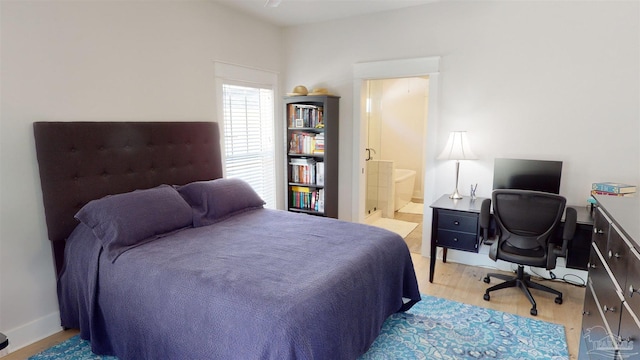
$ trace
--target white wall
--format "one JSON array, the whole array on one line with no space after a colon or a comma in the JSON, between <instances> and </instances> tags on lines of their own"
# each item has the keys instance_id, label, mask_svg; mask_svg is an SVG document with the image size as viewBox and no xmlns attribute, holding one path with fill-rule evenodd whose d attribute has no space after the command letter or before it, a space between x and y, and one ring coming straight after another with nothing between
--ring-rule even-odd
<instances>
[{"instance_id":1,"label":"white wall","mask_svg":"<svg viewBox=\"0 0 640 360\"><path fill-rule=\"evenodd\" d=\"M1 200L0 231L0 331L8 335L13 350L60 329L52 255L47 237L32 131L33 121L123 120L136 121L215 120L214 59L281 72L281 30L211 2L26 2L1 2L1 53L0 194Z\"/></svg>"},{"instance_id":2,"label":"white wall","mask_svg":"<svg viewBox=\"0 0 640 360\"><path fill-rule=\"evenodd\" d=\"M571 204L585 204L591 182L607 180L640 183L640 2L591 2L479 1L475 2L441 2L397 11L286 29L285 52L287 66L285 89L301 83L309 87L324 86L341 96L340 111L340 218L351 219L352 150L354 101L352 68L355 63L381 60L441 56L439 118L428 120L437 122L439 149L443 146L450 130L467 130L479 159L461 164L460 190L467 194L470 183L478 183L478 196L489 196L492 184L493 158L498 157L556 159L564 161L561 190ZM430 172L436 172L436 188L425 190L425 203L451 191L454 183L454 164L442 161Z\"/></svg>"}]
</instances>

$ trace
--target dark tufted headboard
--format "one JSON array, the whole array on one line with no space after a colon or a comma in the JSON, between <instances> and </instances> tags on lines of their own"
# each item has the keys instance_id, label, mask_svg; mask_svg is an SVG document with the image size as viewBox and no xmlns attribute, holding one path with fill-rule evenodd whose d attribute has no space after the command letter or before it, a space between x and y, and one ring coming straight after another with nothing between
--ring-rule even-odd
<instances>
[{"instance_id":1,"label":"dark tufted headboard","mask_svg":"<svg viewBox=\"0 0 640 360\"><path fill-rule=\"evenodd\" d=\"M155 187L162 184L181 185L194 181L220 178L223 174L221 158L220 136L218 124L213 122L34 122L34 132L48 235L51 241L58 275L62 269L65 241L78 223L73 217L81 207L91 200L114 194Z\"/></svg>"}]
</instances>

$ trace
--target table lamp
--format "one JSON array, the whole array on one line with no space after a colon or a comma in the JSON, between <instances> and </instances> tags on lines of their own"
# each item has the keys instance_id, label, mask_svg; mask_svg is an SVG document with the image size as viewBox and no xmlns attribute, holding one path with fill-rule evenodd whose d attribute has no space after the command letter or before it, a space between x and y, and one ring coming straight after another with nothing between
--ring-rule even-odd
<instances>
[{"instance_id":1,"label":"table lamp","mask_svg":"<svg viewBox=\"0 0 640 360\"><path fill-rule=\"evenodd\" d=\"M470 150L470 144L465 131L452 131L449 135L448 141L442 152L437 159L442 160L456 160L455 191L448 197L452 199L461 199L462 197L458 190L458 184L460 160L468 160L477 159L476 155Z\"/></svg>"}]
</instances>

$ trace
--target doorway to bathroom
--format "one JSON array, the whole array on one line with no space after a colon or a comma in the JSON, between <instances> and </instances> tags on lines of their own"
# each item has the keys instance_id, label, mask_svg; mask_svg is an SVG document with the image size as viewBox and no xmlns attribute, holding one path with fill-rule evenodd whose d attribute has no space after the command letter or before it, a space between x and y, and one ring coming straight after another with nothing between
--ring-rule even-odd
<instances>
[{"instance_id":1,"label":"doorway to bathroom","mask_svg":"<svg viewBox=\"0 0 640 360\"><path fill-rule=\"evenodd\" d=\"M438 119L440 60L439 56L432 57L412 58L354 63L353 79L354 83L354 99L359 99L353 109L353 148L351 207L351 220L358 222L365 223L366 196L367 190L366 182L367 134L367 82L371 80L386 79L401 79L415 77L428 77L428 120L425 124L423 147L423 175L422 189L425 203L430 203L440 195L436 193L435 158L437 147L436 138ZM430 252L430 243L427 236L431 233L431 208L423 204L421 247L421 254L426 257Z\"/></svg>"},{"instance_id":2,"label":"doorway to bathroom","mask_svg":"<svg viewBox=\"0 0 640 360\"><path fill-rule=\"evenodd\" d=\"M367 80L365 84L366 100L366 160L365 165L366 173L365 222L388 229L400 234L409 244L411 252L420 252L422 239L421 227L424 194L423 184L426 125L428 110L429 76Z\"/></svg>"}]
</instances>

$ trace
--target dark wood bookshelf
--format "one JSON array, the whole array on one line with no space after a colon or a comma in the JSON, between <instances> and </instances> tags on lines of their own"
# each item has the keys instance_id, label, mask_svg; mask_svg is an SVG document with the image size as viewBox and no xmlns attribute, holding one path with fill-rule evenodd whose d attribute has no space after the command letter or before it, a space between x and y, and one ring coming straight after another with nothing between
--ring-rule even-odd
<instances>
[{"instance_id":1,"label":"dark wood bookshelf","mask_svg":"<svg viewBox=\"0 0 640 360\"><path fill-rule=\"evenodd\" d=\"M287 132L286 136L287 146L286 166L287 170L287 200L286 209L289 211L329 217L338 218L338 171L339 141L339 96L328 95L292 96L284 98L284 110ZM324 180L323 184L317 184L314 178L308 182L302 181L294 181L292 161L300 164L306 161L310 164L323 163L324 171ZM302 188L308 189L309 197L316 199L321 191L324 196L324 210L320 211L315 207L317 200L305 202L303 207L295 193ZM313 151L319 140L324 135L324 152ZM305 147L300 144L302 140L311 142L310 146ZM310 167L315 165L301 165Z\"/></svg>"}]
</instances>

